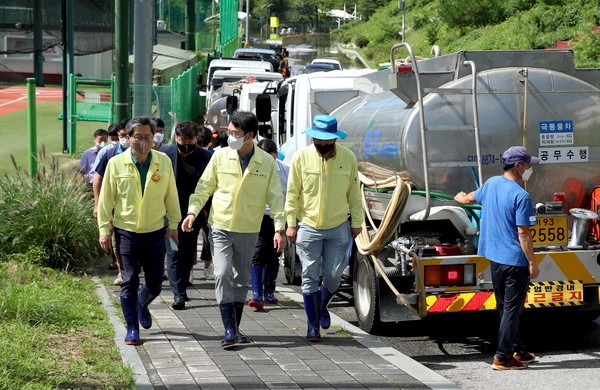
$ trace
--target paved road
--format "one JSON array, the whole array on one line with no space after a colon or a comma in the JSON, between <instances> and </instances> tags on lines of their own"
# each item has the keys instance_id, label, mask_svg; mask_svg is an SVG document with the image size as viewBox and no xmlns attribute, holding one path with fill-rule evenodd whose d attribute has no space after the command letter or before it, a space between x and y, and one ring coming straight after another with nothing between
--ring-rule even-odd
<instances>
[{"instance_id":1,"label":"paved road","mask_svg":"<svg viewBox=\"0 0 600 390\"><path fill-rule=\"evenodd\" d=\"M502 372L492 370L490 366L496 345L497 317L495 312L438 317L415 323L392 324L376 338L423 364L466 390L495 390L505 388L546 389L600 389L600 320L592 321L578 319L574 314L563 312L548 314L533 312L524 316L522 323L522 337L530 349L538 355L538 361L525 370ZM332 312L356 326L356 318L350 295L343 294L332 301Z\"/></svg>"}]
</instances>

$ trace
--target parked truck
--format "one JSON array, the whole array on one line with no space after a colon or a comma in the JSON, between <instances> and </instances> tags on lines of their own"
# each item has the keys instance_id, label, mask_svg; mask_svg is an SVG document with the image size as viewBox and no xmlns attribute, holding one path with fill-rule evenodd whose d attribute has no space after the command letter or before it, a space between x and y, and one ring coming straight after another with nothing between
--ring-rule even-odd
<instances>
[{"instance_id":1,"label":"parked truck","mask_svg":"<svg viewBox=\"0 0 600 390\"><path fill-rule=\"evenodd\" d=\"M531 228L540 275L531 283L526 303L527 310L571 310L591 318L600 315L600 237L588 235L588 223L598 218L589 195L600 182L600 69L576 69L572 51L463 51L420 61L416 60L409 45L402 43L391 48L391 68L383 70L339 71L290 78L270 92L274 97L255 109L270 112L273 137L290 161L294 153L312 141L302 133L317 113L331 114L338 119L338 127L348 133L347 139L337 141L353 150L359 162L366 219L365 232L356 241L349 268L358 323L363 330L373 332L385 322L411 321L442 313L495 310L489 260L476 255L478 239L478 212L476 207L463 207L451 200L458 191L473 191L489 178L502 173L502 152L512 145L522 145L542 159L535 174L525 185L536 206L538 223ZM291 244L284 258L286 277L290 283L299 283L299 261ZM408 52L407 61L397 59L399 50Z\"/></svg>"}]
</instances>

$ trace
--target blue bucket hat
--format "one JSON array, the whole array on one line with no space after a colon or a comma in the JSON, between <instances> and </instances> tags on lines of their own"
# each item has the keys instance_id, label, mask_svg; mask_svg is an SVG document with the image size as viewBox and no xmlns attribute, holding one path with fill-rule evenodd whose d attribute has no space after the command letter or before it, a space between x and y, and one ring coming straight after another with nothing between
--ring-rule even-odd
<instances>
[{"instance_id":1,"label":"blue bucket hat","mask_svg":"<svg viewBox=\"0 0 600 390\"><path fill-rule=\"evenodd\" d=\"M510 165L520 162L525 162L531 164L538 164L540 160L536 157L531 156L524 147L520 146L512 146L504 152L502 156L505 164Z\"/></svg>"},{"instance_id":2,"label":"blue bucket hat","mask_svg":"<svg viewBox=\"0 0 600 390\"><path fill-rule=\"evenodd\" d=\"M306 129L304 133L310 136L315 139L322 140L331 140L337 138L345 139L347 137L347 133L344 131L338 130L337 126L337 122L336 118L330 115L315 115L312 126Z\"/></svg>"}]
</instances>

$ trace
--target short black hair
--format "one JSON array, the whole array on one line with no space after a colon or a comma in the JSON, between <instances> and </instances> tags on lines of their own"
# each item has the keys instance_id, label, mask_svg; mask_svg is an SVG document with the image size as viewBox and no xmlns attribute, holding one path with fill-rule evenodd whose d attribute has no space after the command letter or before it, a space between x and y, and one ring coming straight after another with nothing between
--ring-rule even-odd
<instances>
[{"instance_id":1,"label":"short black hair","mask_svg":"<svg viewBox=\"0 0 600 390\"><path fill-rule=\"evenodd\" d=\"M230 118L230 122L237 128L243 130L245 136L248 132L252 132L254 137L256 137L258 128L258 121L256 117L253 113L246 111L237 111L232 114Z\"/></svg>"},{"instance_id":2,"label":"short black hair","mask_svg":"<svg viewBox=\"0 0 600 390\"><path fill-rule=\"evenodd\" d=\"M508 171L514 168L515 164L504 164L503 170L506 171Z\"/></svg>"},{"instance_id":3,"label":"short black hair","mask_svg":"<svg viewBox=\"0 0 600 390\"><path fill-rule=\"evenodd\" d=\"M156 124L156 127L159 127L164 128L165 126L165 124L163 120L159 118L153 118Z\"/></svg>"},{"instance_id":4,"label":"short black hair","mask_svg":"<svg viewBox=\"0 0 600 390\"><path fill-rule=\"evenodd\" d=\"M119 123L119 130L123 129L127 129L127 124L130 120L132 118L128 118L121 120Z\"/></svg>"},{"instance_id":5,"label":"short black hair","mask_svg":"<svg viewBox=\"0 0 600 390\"><path fill-rule=\"evenodd\" d=\"M108 130L108 136L117 136L120 128L119 125L119 123L113 123L109 125Z\"/></svg>"},{"instance_id":6,"label":"short black hair","mask_svg":"<svg viewBox=\"0 0 600 390\"><path fill-rule=\"evenodd\" d=\"M218 145L222 147L227 147L228 145L228 136L226 131L222 131L218 133L217 138Z\"/></svg>"},{"instance_id":7,"label":"short black hair","mask_svg":"<svg viewBox=\"0 0 600 390\"><path fill-rule=\"evenodd\" d=\"M93 137L95 138L99 136L105 135L108 136L108 132L104 129L98 129L94 132Z\"/></svg>"},{"instance_id":8,"label":"short black hair","mask_svg":"<svg viewBox=\"0 0 600 390\"><path fill-rule=\"evenodd\" d=\"M150 117L146 116L138 116L140 117L135 117L131 119L127 122L126 130L128 135L132 136L136 127L149 125L151 129L151 133L155 135L156 129L155 122Z\"/></svg>"},{"instance_id":9,"label":"short black hair","mask_svg":"<svg viewBox=\"0 0 600 390\"><path fill-rule=\"evenodd\" d=\"M203 146L208 146L210 143L212 139L212 131L208 128L205 126L199 126L198 131L198 137L199 135L198 143Z\"/></svg>"},{"instance_id":10,"label":"short black hair","mask_svg":"<svg viewBox=\"0 0 600 390\"><path fill-rule=\"evenodd\" d=\"M175 129L175 134L179 136L192 138L197 136L198 134L197 124L195 122L191 121L184 121L178 123Z\"/></svg>"},{"instance_id":11,"label":"short black hair","mask_svg":"<svg viewBox=\"0 0 600 390\"><path fill-rule=\"evenodd\" d=\"M262 140L258 142L257 146L261 149L270 154L277 153L277 147L276 143L272 140L271 139L263 138Z\"/></svg>"}]
</instances>

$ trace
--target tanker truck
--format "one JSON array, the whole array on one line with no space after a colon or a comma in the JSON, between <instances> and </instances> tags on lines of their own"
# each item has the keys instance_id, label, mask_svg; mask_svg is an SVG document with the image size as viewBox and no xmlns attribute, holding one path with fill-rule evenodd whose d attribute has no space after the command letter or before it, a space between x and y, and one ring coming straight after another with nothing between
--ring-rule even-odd
<instances>
[{"instance_id":1,"label":"tanker truck","mask_svg":"<svg viewBox=\"0 0 600 390\"><path fill-rule=\"evenodd\" d=\"M353 150L358 158L366 223L349 260L349 272L358 322L363 331L372 332L387 322L411 321L452 312L474 312L496 309L489 261L476 255L479 222L477 206L464 207L451 200L458 191L473 191L489 178L502 173L502 152L512 145L521 145L542 159L534 176L524 184L536 207L538 224L531 228L540 276L531 282L525 309L573 311L590 318L600 315L600 237L588 235L588 224L598 218L589 195L600 182L600 69L576 69L572 51L464 51L417 61L409 45L402 43L391 48L389 69L325 73L299 76L282 83L266 108L272 115L273 136L290 161L293 153L312 142L301 132L310 125L313 115L321 113L333 115L338 119L338 127L348 133L348 138L337 141ZM287 282L299 283L299 261L291 244L285 252L284 262ZM409 53L405 60L397 59L400 49Z\"/></svg>"}]
</instances>

